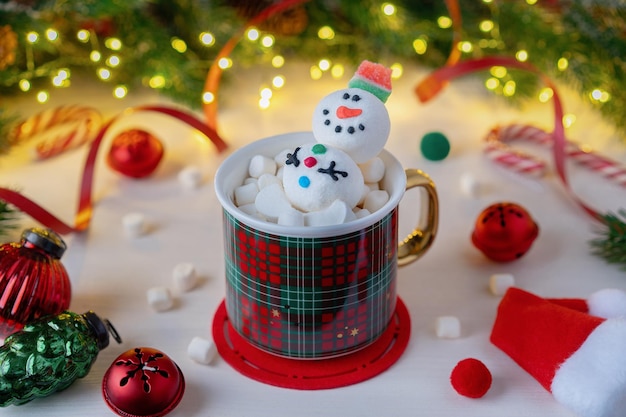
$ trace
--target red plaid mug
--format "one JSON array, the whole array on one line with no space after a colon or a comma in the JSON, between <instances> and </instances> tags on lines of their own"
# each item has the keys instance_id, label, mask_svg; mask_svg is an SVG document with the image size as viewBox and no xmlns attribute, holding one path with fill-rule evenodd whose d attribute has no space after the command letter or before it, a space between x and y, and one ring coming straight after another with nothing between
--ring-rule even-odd
<instances>
[{"instance_id":1,"label":"red plaid mug","mask_svg":"<svg viewBox=\"0 0 626 417\"><path fill-rule=\"evenodd\" d=\"M351 353L372 343L386 330L395 312L397 267L417 260L429 248L436 234L438 223L438 198L434 183L423 172L413 169L404 170L396 158L384 149L380 156L386 168L381 188L390 193L389 201L379 210L362 218L334 226L297 227L285 226L264 221L243 212L234 205L234 191L247 177L248 163L255 154L273 157L281 152L315 140L309 131L280 135L256 141L236 151L223 161L215 175L215 191L223 209L223 218L226 288L225 306L231 325L243 338L262 350L286 357L300 359L320 359ZM428 199L422 199L428 211L424 217L426 224L412 231L402 242L398 243L398 205L405 191L415 187L425 189Z\"/></svg>"}]
</instances>

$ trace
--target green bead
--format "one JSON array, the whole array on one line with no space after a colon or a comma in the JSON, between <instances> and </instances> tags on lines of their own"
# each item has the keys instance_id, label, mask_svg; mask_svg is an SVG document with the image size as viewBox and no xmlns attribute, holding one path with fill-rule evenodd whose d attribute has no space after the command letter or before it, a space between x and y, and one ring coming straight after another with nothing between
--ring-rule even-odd
<instances>
[{"instance_id":1,"label":"green bead","mask_svg":"<svg viewBox=\"0 0 626 417\"><path fill-rule=\"evenodd\" d=\"M450 144L446 136L439 132L430 132L423 136L420 143L420 150L425 158L432 161L439 161L445 159L449 153L450 149Z\"/></svg>"}]
</instances>

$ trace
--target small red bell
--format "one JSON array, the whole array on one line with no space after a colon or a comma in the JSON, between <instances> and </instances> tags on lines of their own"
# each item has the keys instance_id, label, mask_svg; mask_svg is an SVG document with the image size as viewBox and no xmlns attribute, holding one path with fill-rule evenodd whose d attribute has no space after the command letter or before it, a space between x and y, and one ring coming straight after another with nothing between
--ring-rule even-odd
<instances>
[{"instance_id":1,"label":"small red bell","mask_svg":"<svg viewBox=\"0 0 626 417\"><path fill-rule=\"evenodd\" d=\"M538 235L539 228L528 212L522 207L513 203L504 202L494 204L486 208L478 217L475 224L475 228L471 236L473 244L489 258L498 262L507 262L515 260L521 257L527 252Z\"/></svg>"},{"instance_id":2,"label":"small red bell","mask_svg":"<svg viewBox=\"0 0 626 417\"><path fill-rule=\"evenodd\" d=\"M106 402L111 409L120 416L131 417L151 417L164 416L173 410L179 403L183 396L185 388L185 382L182 372L175 362L159 350L147 347L138 347L125 352L116 359L105 373L102 384L103 395Z\"/></svg>"},{"instance_id":3,"label":"small red bell","mask_svg":"<svg viewBox=\"0 0 626 417\"><path fill-rule=\"evenodd\" d=\"M23 231L20 243L8 243L0 246L0 337L3 338L23 328L25 324L46 315L56 315L67 309L70 305L71 293L71 284L67 272L60 259L66 249L66 244L59 235L50 229L30 228Z\"/></svg>"}]
</instances>

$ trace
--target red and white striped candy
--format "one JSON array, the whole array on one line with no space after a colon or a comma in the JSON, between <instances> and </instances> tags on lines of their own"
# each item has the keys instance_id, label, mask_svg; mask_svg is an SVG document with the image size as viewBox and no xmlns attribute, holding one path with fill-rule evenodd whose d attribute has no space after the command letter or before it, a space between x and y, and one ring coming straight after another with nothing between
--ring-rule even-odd
<instances>
[{"instance_id":1,"label":"red and white striped candy","mask_svg":"<svg viewBox=\"0 0 626 417\"><path fill-rule=\"evenodd\" d=\"M45 159L59 154L64 151L84 144L94 139L102 125L102 116L98 111L90 107L71 105L58 107L51 109L45 110L19 123L12 132L11 141L15 143L23 142L33 139L37 140L34 146L35 159Z\"/></svg>"},{"instance_id":2,"label":"red and white striped candy","mask_svg":"<svg viewBox=\"0 0 626 417\"><path fill-rule=\"evenodd\" d=\"M553 146L552 134L533 126L516 124L493 128L486 137L486 145L484 151L488 158L512 171L522 174L537 177L545 174L547 167L545 162L524 152L513 149L508 143L515 141L523 141L544 146ZM626 167L617 162L591 151L585 150L571 142L566 142L565 151L565 157L597 173L621 186L626 187Z\"/></svg>"}]
</instances>

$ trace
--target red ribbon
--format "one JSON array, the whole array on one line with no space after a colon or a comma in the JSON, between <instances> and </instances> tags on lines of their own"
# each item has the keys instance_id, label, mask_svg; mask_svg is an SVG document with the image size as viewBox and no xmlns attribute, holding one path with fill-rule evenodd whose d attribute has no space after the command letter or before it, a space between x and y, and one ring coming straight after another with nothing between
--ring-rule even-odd
<instances>
[{"instance_id":1,"label":"red ribbon","mask_svg":"<svg viewBox=\"0 0 626 417\"><path fill-rule=\"evenodd\" d=\"M541 79L553 92L554 118L554 129L552 133L553 142L552 151L557 173L564 187L574 201L588 214L596 220L603 221L602 216L576 196L571 188L566 174L565 163L565 152L566 140L563 123L563 107L556 87L552 80L531 64L519 61L510 57L499 57L495 56L476 59L472 59L441 68L428 75L416 88L416 93L421 102L426 102L435 96L444 88L447 81L467 74L497 66L521 69L538 75Z\"/></svg>"},{"instance_id":2,"label":"red ribbon","mask_svg":"<svg viewBox=\"0 0 626 417\"><path fill-rule=\"evenodd\" d=\"M161 113L175 118L198 130L214 144L219 152L225 151L227 145L212 127L208 126L191 114L170 107L158 106L139 106L128 109L109 120L100 130L90 146L83 172L80 186L78 206L73 225L67 224L39 205L18 192L5 188L0 188L0 199L14 206L43 225L54 230L58 233L65 234L84 231L89 227L93 212L92 189L96 158L103 139L109 128L123 116L138 112L147 111Z\"/></svg>"},{"instance_id":3,"label":"red ribbon","mask_svg":"<svg viewBox=\"0 0 626 417\"><path fill-rule=\"evenodd\" d=\"M209 92L213 94L213 101L204 104L203 108L207 124L216 131L218 130L217 119L218 92L222 70L219 66L220 60L229 56L245 32L247 28L258 25L277 13L288 9L305 2L309 0L283 0L269 6L247 22L242 29L229 39L216 56L208 72L204 87L204 93Z\"/></svg>"}]
</instances>

